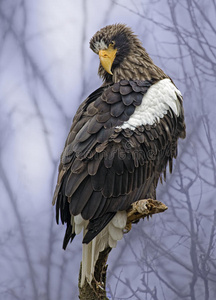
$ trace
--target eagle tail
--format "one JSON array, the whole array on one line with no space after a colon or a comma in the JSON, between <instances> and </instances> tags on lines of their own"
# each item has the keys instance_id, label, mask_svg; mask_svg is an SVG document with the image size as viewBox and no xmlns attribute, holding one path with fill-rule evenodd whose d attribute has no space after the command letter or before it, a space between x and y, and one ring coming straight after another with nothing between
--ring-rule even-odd
<instances>
[{"instance_id":1,"label":"eagle tail","mask_svg":"<svg viewBox=\"0 0 216 300\"><path fill-rule=\"evenodd\" d=\"M126 225L127 220L127 216L126 211L120 211L116 213L116 214L109 223L92 241L87 244L83 243L82 260L81 286L82 287L86 281L91 285L92 280L94 277L94 271L96 262L99 256L99 253L103 251L108 247L112 248L116 247L117 241L123 238L123 231ZM87 230L87 225L86 225L83 232L85 237Z\"/></svg>"},{"instance_id":2,"label":"eagle tail","mask_svg":"<svg viewBox=\"0 0 216 300\"><path fill-rule=\"evenodd\" d=\"M107 213L103 216L89 221L87 228L88 229L86 234L85 235L83 239L83 243L87 244L96 236L100 233L103 229L111 220L115 215L117 213L109 212L111 213Z\"/></svg>"}]
</instances>

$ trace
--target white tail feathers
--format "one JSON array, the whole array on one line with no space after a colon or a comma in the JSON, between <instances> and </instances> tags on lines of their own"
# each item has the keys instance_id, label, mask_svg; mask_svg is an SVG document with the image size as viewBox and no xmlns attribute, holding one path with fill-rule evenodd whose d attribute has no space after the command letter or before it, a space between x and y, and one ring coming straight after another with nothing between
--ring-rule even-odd
<instances>
[{"instance_id":1,"label":"white tail feathers","mask_svg":"<svg viewBox=\"0 0 216 300\"><path fill-rule=\"evenodd\" d=\"M86 279L90 285L94 275L94 270L96 262L99 256L99 253L106 249L108 246L112 248L116 247L117 241L123 238L123 229L125 228L127 220L127 216L126 211L119 211L105 228L88 244L83 244L82 259L82 265L81 284L82 287ZM84 236L87 231L86 226L87 228L88 221L85 221L80 215L73 217L73 222L75 229L75 233L77 234L81 232L81 229L83 229Z\"/></svg>"}]
</instances>

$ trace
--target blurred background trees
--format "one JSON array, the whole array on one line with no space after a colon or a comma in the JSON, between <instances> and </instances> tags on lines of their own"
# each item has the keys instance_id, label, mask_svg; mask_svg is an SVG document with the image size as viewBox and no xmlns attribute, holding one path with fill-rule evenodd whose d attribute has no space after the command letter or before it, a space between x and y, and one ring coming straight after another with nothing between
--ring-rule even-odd
<instances>
[{"instance_id":1,"label":"blurred background trees","mask_svg":"<svg viewBox=\"0 0 216 300\"><path fill-rule=\"evenodd\" d=\"M158 186L157 199L163 201L169 208L167 212L155 216L149 221L140 221L124 238L112 252L109 258L108 287L110 299L139 299L143 300L162 299L210 300L216 298L216 199L215 136L216 120L215 116L216 74L216 4L214 0L205 1L193 0L181 1L173 0L103 1L97 0L52 1L0 0L0 137L0 271L0 299L40 299L45 300L66 299L78 299L78 275L81 256L81 236L76 238L66 251L61 250L64 227L56 225L51 200L57 174L58 161L74 114L80 102L102 82L97 76L98 58L89 48L89 40L96 31L105 25L120 22L125 23L132 27L153 59L174 81L183 94L187 128L187 139L179 142L179 153L172 176L168 175L166 183Z\"/></svg>"}]
</instances>

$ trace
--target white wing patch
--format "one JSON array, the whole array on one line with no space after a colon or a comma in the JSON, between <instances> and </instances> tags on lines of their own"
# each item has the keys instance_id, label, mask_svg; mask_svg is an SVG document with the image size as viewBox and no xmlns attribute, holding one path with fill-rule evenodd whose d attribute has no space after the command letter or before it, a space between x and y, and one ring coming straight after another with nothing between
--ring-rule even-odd
<instances>
[{"instance_id":1,"label":"white wing patch","mask_svg":"<svg viewBox=\"0 0 216 300\"><path fill-rule=\"evenodd\" d=\"M124 122L123 125L118 127L124 129L128 128L133 130L135 127L143 125L152 125L165 115L166 115L170 108L171 108L176 115L179 116L181 109L180 103L179 102L178 97L182 98L181 92L177 89L170 79L166 78L166 79L161 80L150 87L146 94L143 97L141 105L137 107L134 112L131 116L128 121Z\"/></svg>"}]
</instances>

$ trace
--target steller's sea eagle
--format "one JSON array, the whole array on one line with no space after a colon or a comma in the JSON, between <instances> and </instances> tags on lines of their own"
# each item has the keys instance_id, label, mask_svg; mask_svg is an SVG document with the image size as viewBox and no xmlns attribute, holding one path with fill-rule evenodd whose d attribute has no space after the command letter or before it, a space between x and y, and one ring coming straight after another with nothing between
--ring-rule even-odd
<instances>
[{"instance_id":1,"label":"steller's sea eagle","mask_svg":"<svg viewBox=\"0 0 216 300\"><path fill-rule=\"evenodd\" d=\"M130 28L122 24L115 24L103 28L94 35L90 41L90 48L99 55L100 63L98 73L103 80L103 84L96 90L88 96L78 109L73 121L60 161L58 179L53 201L56 206L56 219L58 224L59 214L63 224L67 224L63 245L64 250L69 242L83 230L84 231L81 286L85 280L91 284L94 272L94 266L100 252L109 247L113 248L122 237L127 220L127 211L133 202L148 198L152 184L155 188L160 175L166 172L166 167L169 162L170 173L172 169L172 159L177 156L177 144L178 138L185 138L185 127L181 93L174 84L171 78L164 73L152 60L142 46L140 41Z\"/></svg>"}]
</instances>

